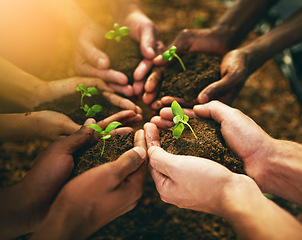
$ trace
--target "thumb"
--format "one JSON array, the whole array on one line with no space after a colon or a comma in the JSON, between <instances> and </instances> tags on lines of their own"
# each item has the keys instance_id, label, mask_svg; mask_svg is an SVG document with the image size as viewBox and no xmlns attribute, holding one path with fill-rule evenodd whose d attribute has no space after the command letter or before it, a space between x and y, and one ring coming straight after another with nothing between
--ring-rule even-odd
<instances>
[{"instance_id":1,"label":"thumb","mask_svg":"<svg viewBox=\"0 0 302 240\"><path fill-rule=\"evenodd\" d=\"M87 59L90 64L98 68L99 69L108 69L110 65L110 61L107 55L106 54L95 47L93 47L87 54Z\"/></svg>"},{"instance_id":2,"label":"thumb","mask_svg":"<svg viewBox=\"0 0 302 240\"><path fill-rule=\"evenodd\" d=\"M115 161L110 163L111 165L111 169L113 169L112 173L116 176L118 180L118 184L120 183L131 174L138 170L141 165L146 161L147 153L146 155L146 150L142 147L134 147L123 154Z\"/></svg>"}]
</instances>

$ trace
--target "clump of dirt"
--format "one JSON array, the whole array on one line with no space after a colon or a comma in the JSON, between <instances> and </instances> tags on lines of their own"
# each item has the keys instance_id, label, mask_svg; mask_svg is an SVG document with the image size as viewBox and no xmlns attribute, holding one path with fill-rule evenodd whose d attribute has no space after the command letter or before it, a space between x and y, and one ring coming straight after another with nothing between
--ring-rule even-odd
<instances>
[{"instance_id":1,"label":"clump of dirt","mask_svg":"<svg viewBox=\"0 0 302 240\"><path fill-rule=\"evenodd\" d=\"M124 37L119 41L121 42L117 42L114 40L108 40L104 49L104 51L108 56L110 60L110 68L123 73L127 76L130 85L132 85L134 81L133 74L133 73L135 69L143 58L140 49L139 44L135 41L127 36L128 37Z\"/></svg>"},{"instance_id":2,"label":"clump of dirt","mask_svg":"<svg viewBox=\"0 0 302 240\"><path fill-rule=\"evenodd\" d=\"M82 125L88 117L86 116L86 112L80 108L80 101L81 95L78 91L77 93L63 96L63 97L50 102L46 102L42 104L35 108L35 111L50 110L62 113L69 117L75 122ZM84 98L84 103L91 107L95 104L99 104L103 107L101 112L97 113L95 117L93 117L96 121L100 121L124 109L122 109L114 105L104 97L101 91L98 95L93 95L92 97L88 97Z\"/></svg>"},{"instance_id":3,"label":"clump of dirt","mask_svg":"<svg viewBox=\"0 0 302 240\"><path fill-rule=\"evenodd\" d=\"M190 129L187 126L179 139L173 138L172 131L173 127L165 130L160 130L160 139L161 147L171 154L196 156L197 157L201 157L213 160L223 165L233 172L240 173L245 173L243 167L243 161L234 154L229 148L226 144L222 136L219 124L213 120L209 119L194 118L189 120L189 123L193 129L198 139L195 138Z\"/></svg>"},{"instance_id":4,"label":"clump of dirt","mask_svg":"<svg viewBox=\"0 0 302 240\"><path fill-rule=\"evenodd\" d=\"M83 151L78 153L75 157L75 161L74 176L78 175L94 167L98 166L107 162L115 161L125 152L133 148L134 144L134 136L133 132L128 133L130 134L124 135L117 134L106 140L105 144L105 148L102 158L101 154L104 142L102 139L101 139L91 147Z\"/></svg>"},{"instance_id":5,"label":"clump of dirt","mask_svg":"<svg viewBox=\"0 0 302 240\"><path fill-rule=\"evenodd\" d=\"M177 62L169 66L169 68L164 72L163 81L162 81L159 93L159 98L166 96L170 96L182 98L187 102L190 102L197 98L198 94L207 86L212 83L220 79L220 58L216 56L210 56L203 54L199 54L195 53L193 54L189 54L182 57L183 62L187 69L186 71L183 71L180 64Z\"/></svg>"}]
</instances>

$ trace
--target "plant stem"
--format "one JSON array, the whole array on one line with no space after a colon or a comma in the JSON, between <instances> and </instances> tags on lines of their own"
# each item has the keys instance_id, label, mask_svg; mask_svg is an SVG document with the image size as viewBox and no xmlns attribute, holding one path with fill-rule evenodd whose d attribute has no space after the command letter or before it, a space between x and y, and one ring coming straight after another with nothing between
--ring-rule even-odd
<instances>
[{"instance_id":1,"label":"plant stem","mask_svg":"<svg viewBox=\"0 0 302 240\"><path fill-rule=\"evenodd\" d=\"M174 55L179 61L184 71L186 71L186 68L183 63L180 57L175 53L174 54Z\"/></svg>"},{"instance_id":2,"label":"plant stem","mask_svg":"<svg viewBox=\"0 0 302 240\"><path fill-rule=\"evenodd\" d=\"M83 106L83 102L84 94L82 94L81 99L81 108L85 107Z\"/></svg>"},{"instance_id":3,"label":"plant stem","mask_svg":"<svg viewBox=\"0 0 302 240\"><path fill-rule=\"evenodd\" d=\"M180 121L183 123L187 125L190 129L196 139L198 139L195 133L192 128L187 122L183 121Z\"/></svg>"},{"instance_id":4,"label":"plant stem","mask_svg":"<svg viewBox=\"0 0 302 240\"><path fill-rule=\"evenodd\" d=\"M104 152L105 146L105 139L103 139L103 145L101 155L102 158Z\"/></svg>"}]
</instances>

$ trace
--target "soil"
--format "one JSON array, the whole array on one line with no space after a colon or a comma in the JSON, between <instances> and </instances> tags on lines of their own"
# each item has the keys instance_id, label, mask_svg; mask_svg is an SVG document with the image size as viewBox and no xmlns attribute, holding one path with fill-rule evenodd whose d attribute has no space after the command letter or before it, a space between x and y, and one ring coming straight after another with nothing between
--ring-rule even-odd
<instances>
[{"instance_id":1,"label":"soil","mask_svg":"<svg viewBox=\"0 0 302 240\"><path fill-rule=\"evenodd\" d=\"M110 60L110 64L111 68L117 71L124 73L127 77L130 85L132 85L134 81L133 76L133 74L135 67L132 66L138 66L139 62L142 60L142 56L140 50L139 44L133 40L128 36L124 36L120 41L121 42L117 42L114 40L107 40L107 41L104 52L107 54Z\"/></svg>"},{"instance_id":2,"label":"soil","mask_svg":"<svg viewBox=\"0 0 302 240\"><path fill-rule=\"evenodd\" d=\"M159 95L159 99L165 96L170 96L182 98L187 102L192 102L205 87L214 82L220 79L220 58L215 56L209 56L202 54L198 54L193 54L185 55L181 57L185 66L187 67L186 71L183 71L180 64L178 62L174 62L164 73L163 79L160 88Z\"/></svg>"},{"instance_id":3,"label":"soil","mask_svg":"<svg viewBox=\"0 0 302 240\"><path fill-rule=\"evenodd\" d=\"M188 239L223 239L227 240L236 239L236 234L228 223L222 218L212 215L178 208L162 202L159 197L151 177L147 175L144 194L134 210L118 218L95 233L88 239L112 239L116 240L155 239L161 240ZM252 118L266 131L273 137L295 141L302 142L302 119L301 108L291 90L288 81L283 77L275 63L271 60L249 78L233 105ZM198 27L195 20L201 16L207 19L203 24L203 28L212 25L225 10L224 6L216 1L202 1L188 0L176 1L142 0L144 9L149 17L155 22L162 34L162 38L167 45L181 29ZM187 128L180 139L176 140L171 137L171 129L161 132L161 144L167 151L177 154L183 154L192 155L193 152L197 152L196 146L203 145L198 155L216 160L233 171L239 173L244 173L241 161L230 151L221 137L220 126L212 121L208 120L190 120L199 140L195 139ZM13 185L25 176L38 152L42 151L49 143L34 140L33 142L1 143L0 176L1 186ZM76 175L105 161L111 161L117 159L120 154L133 147L133 134L122 136L118 135L106 141L106 148L103 161L99 158L90 161L86 160L92 155L99 156L103 141L98 142L95 146L78 155L76 159L77 166L74 173ZM193 75L202 74L196 78L203 80L200 85L219 79L219 59L202 55L193 55L182 57L189 72L194 63L198 62L198 66L203 69ZM301 215L302 211L300 207L277 197L273 196L273 200L279 205L289 211L295 216ZM170 67L177 68L174 72L181 74L182 83L186 77L177 62ZM161 90L165 94L175 96L173 92L168 92L172 87L164 87L166 84L164 79ZM192 96L200 91L188 90L179 97ZM189 149L187 144L182 150L179 145L185 141L193 146L193 150ZM67 106L79 105L80 96ZM252 33L246 41L253 39L256 35ZM52 72L57 77L65 73ZM165 79L173 74L166 72ZM190 57L196 58L190 63L188 62ZM85 120L80 118L78 123L82 124ZM76 107L82 117L83 111ZM120 63L129 63L127 58ZM112 159L108 159L109 154L114 155ZM27 236L23 236L18 239L27 239ZM108 106L100 100L102 106ZM172 143L177 146L174 150ZM165 15L161 12L165 8ZM125 50L118 50L118 54ZM181 87L176 91L180 93ZM60 65L58 71L62 71ZM173 87L178 86L174 82ZM191 101L188 97L187 101ZM167 138L167 142L163 141Z\"/></svg>"},{"instance_id":4,"label":"soil","mask_svg":"<svg viewBox=\"0 0 302 240\"><path fill-rule=\"evenodd\" d=\"M79 91L75 94L71 94L63 96L63 97L50 102L46 102L42 104L35 108L36 111L45 110L50 110L58 112L63 113L69 117L75 122L82 125L88 117L86 116L86 112L80 108L80 101L81 95ZM122 109L112 104L103 96L102 91L98 95L94 95L90 97L84 97L84 103L91 107L95 104L99 104L103 107L101 112L97 113L94 117L95 120L98 121L102 120L122 110Z\"/></svg>"}]
</instances>

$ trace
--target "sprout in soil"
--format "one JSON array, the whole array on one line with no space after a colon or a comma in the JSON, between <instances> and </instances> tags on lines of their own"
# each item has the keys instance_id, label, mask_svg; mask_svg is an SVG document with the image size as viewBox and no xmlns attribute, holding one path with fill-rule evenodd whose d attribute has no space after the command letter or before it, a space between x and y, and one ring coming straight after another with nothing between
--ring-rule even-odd
<instances>
[{"instance_id":1,"label":"sprout in soil","mask_svg":"<svg viewBox=\"0 0 302 240\"><path fill-rule=\"evenodd\" d=\"M188 124L189 118L188 116L184 114L183 110L177 101L173 101L171 105L172 112L174 116L173 121L175 124L174 128L173 129L173 135L176 139L180 138L181 135L184 129L184 125L186 125L189 127L193 134L196 139L197 139L197 137L191 126Z\"/></svg>"},{"instance_id":2,"label":"sprout in soil","mask_svg":"<svg viewBox=\"0 0 302 240\"><path fill-rule=\"evenodd\" d=\"M101 134L102 136L103 141L103 145L101 155L102 158L104 152L105 146L105 140L110 138L112 136L109 133L119 126L121 125L121 123L116 121L114 121L109 124L108 125L105 130L102 130L102 128L96 124L89 124L85 127L89 127L96 131L97 134Z\"/></svg>"},{"instance_id":3,"label":"sprout in soil","mask_svg":"<svg viewBox=\"0 0 302 240\"><path fill-rule=\"evenodd\" d=\"M84 108L83 99L85 96L90 97L93 95L99 94L98 93L98 89L94 87L88 87L84 84L80 84L76 87L76 91L81 92L81 108Z\"/></svg>"},{"instance_id":4,"label":"sprout in soil","mask_svg":"<svg viewBox=\"0 0 302 240\"><path fill-rule=\"evenodd\" d=\"M128 35L130 31L128 27L124 26L120 27L119 24L115 23L114 24L114 30L111 30L106 33L105 36L106 39L111 39L109 40L113 39L117 42L121 42L120 41L123 36L127 36Z\"/></svg>"},{"instance_id":5,"label":"sprout in soil","mask_svg":"<svg viewBox=\"0 0 302 240\"><path fill-rule=\"evenodd\" d=\"M176 46L172 46L171 48L163 53L162 58L165 61L170 61L174 58L172 57L176 57L179 61L184 71L186 71L186 68L183 63L180 57L176 54L176 50L177 48Z\"/></svg>"},{"instance_id":6,"label":"sprout in soil","mask_svg":"<svg viewBox=\"0 0 302 240\"><path fill-rule=\"evenodd\" d=\"M90 108L86 103L82 109L86 112L86 116L89 117L94 117L97 113L102 111L102 106L101 106L97 104L94 105Z\"/></svg>"}]
</instances>

